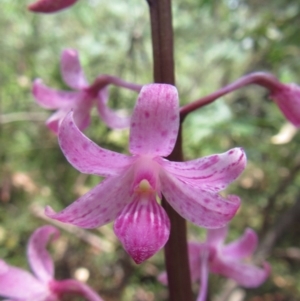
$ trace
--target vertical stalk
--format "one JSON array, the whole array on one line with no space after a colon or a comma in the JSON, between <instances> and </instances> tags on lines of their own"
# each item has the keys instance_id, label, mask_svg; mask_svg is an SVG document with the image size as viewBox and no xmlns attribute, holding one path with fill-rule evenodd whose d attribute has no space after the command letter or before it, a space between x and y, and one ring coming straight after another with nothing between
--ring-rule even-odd
<instances>
[{"instance_id":1,"label":"vertical stalk","mask_svg":"<svg viewBox=\"0 0 300 301\"><path fill-rule=\"evenodd\" d=\"M186 223L184 219L163 199L162 204L170 219L171 223L171 230L169 239L165 247L165 259L168 278L169 296L169 301L192 301L193 299L189 269L187 248ZM171 6L171 0L148 0L150 11L153 53L154 71L154 82L159 83L166 83L175 85L173 39L172 15ZM181 133L181 125L180 127L175 147L168 159L178 161L183 161Z\"/></svg>"}]
</instances>

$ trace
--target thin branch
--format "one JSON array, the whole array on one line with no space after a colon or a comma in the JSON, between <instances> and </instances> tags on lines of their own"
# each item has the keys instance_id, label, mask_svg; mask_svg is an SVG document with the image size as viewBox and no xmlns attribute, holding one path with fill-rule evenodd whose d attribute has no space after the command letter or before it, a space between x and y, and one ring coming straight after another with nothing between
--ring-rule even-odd
<instances>
[{"instance_id":1,"label":"thin branch","mask_svg":"<svg viewBox=\"0 0 300 301\"><path fill-rule=\"evenodd\" d=\"M4 114L0 115L0 124L4 124L13 122L24 121L38 121L43 122L48 118L48 114L47 113L33 112L16 112L18 113L14 113Z\"/></svg>"},{"instance_id":2,"label":"thin branch","mask_svg":"<svg viewBox=\"0 0 300 301\"><path fill-rule=\"evenodd\" d=\"M181 108L180 113L183 120L189 113L213 102L219 98L242 87L252 84L260 85L268 89L273 92L280 88L282 85L272 74L261 72L256 72L244 76L240 78L234 82L216 91L211 94L194 101L186 105Z\"/></svg>"}]
</instances>

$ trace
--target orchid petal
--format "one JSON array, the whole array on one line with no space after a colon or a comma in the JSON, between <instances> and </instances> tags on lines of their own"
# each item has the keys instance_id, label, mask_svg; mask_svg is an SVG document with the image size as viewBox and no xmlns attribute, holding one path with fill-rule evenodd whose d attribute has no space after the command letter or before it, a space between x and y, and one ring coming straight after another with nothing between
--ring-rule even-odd
<instances>
[{"instance_id":1,"label":"orchid petal","mask_svg":"<svg viewBox=\"0 0 300 301\"><path fill-rule=\"evenodd\" d=\"M50 287L52 291L59 295L67 293L79 295L85 298L90 301L103 301L103 299L98 296L97 293L93 290L87 285L79 281L72 279L66 279L68 280L57 281L53 281L50 283Z\"/></svg>"},{"instance_id":2,"label":"orchid petal","mask_svg":"<svg viewBox=\"0 0 300 301\"><path fill-rule=\"evenodd\" d=\"M59 235L59 231L55 227L51 226L44 226L37 229L30 237L27 249L27 255L30 266L33 272L40 281L46 283L54 277L54 268L53 261L51 257L46 249L46 247L51 237L57 238Z\"/></svg>"},{"instance_id":3,"label":"orchid petal","mask_svg":"<svg viewBox=\"0 0 300 301\"><path fill-rule=\"evenodd\" d=\"M222 245L225 240L226 236L227 236L228 230L227 226L216 229L209 229L207 230L207 234L206 243L208 243L210 245L217 246L215 247Z\"/></svg>"},{"instance_id":4,"label":"orchid petal","mask_svg":"<svg viewBox=\"0 0 300 301\"><path fill-rule=\"evenodd\" d=\"M90 122L90 116L89 112L80 111L76 109L75 109L73 114L74 118L74 120L79 130L82 131L84 130L89 126Z\"/></svg>"},{"instance_id":5,"label":"orchid petal","mask_svg":"<svg viewBox=\"0 0 300 301\"><path fill-rule=\"evenodd\" d=\"M252 255L255 250L257 246L258 242L257 234L251 229L248 228L240 238L228 244L222 248L222 255L227 257L231 257L233 259L241 259Z\"/></svg>"},{"instance_id":6,"label":"orchid petal","mask_svg":"<svg viewBox=\"0 0 300 301\"><path fill-rule=\"evenodd\" d=\"M300 126L300 86L296 84L292 83L293 84L282 84L280 89L278 89L272 92L270 96L276 103L282 112L289 121L294 125L299 128Z\"/></svg>"},{"instance_id":7,"label":"orchid petal","mask_svg":"<svg viewBox=\"0 0 300 301\"><path fill-rule=\"evenodd\" d=\"M238 261L234 260L230 261L226 260L226 262L219 260L211 264L211 271L214 273L220 274L224 276L232 279L236 281L240 285L247 288L254 288L259 286L266 280L270 273L271 269L269 263L264 263L262 268L258 267L254 265L242 263Z\"/></svg>"},{"instance_id":8,"label":"orchid petal","mask_svg":"<svg viewBox=\"0 0 300 301\"><path fill-rule=\"evenodd\" d=\"M78 92L76 96L77 96L73 103L66 106L62 108L49 117L46 123L47 127L55 133L58 134L59 128L62 121L69 112L73 109L73 114L74 120L77 126L80 131L84 130L90 123L90 111L93 104L91 98L89 98L87 94Z\"/></svg>"},{"instance_id":9,"label":"orchid petal","mask_svg":"<svg viewBox=\"0 0 300 301\"><path fill-rule=\"evenodd\" d=\"M78 0L39 0L33 3L28 6L28 9L34 12L41 13L52 13L66 8L74 4Z\"/></svg>"},{"instance_id":10,"label":"orchid petal","mask_svg":"<svg viewBox=\"0 0 300 301\"><path fill-rule=\"evenodd\" d=\"M130 121L130 117L124 117L120 116L107 106L108 96L108 92L107 88L104 88L99 91L98 96L97 106L98 112L102 120L111 128L117 129L121 129L129 127Z\"/></svg>"},{"instance_id":11,"label":"orchid petal","mask_svg":"<svg viewBox=\"0 0 300 301\"><path fill-rule=\"evenodd\" d=\"M84 92L78 93L78 98L76 104L74 104L73 111L73 117L76 124L79 130L84 130L90 123L90 112L94 103L94 99L87 93L83 91Z\"/></svg>"},{"instance_id":12,"label":"orchid petal","mask_svg":"<svg viewBox=\"0 0 300 301\"><path fill-rule=\"evenodd\" d=\"M215 193L198 189L183 182L167 173L163 171L160 174L162 192L168 202L182 217L199 226L209 228L218 228L223 226L232 219L240 205L240 199L236 196L228 196L226 199Z\"/></svg>"},{"instance_id":13,"label":"orchid petal","mask_svg":"<svg viewBox=\"0 0 300 301\"><path fill-rule=\"evenodd\" d=\"M133 162L133 158L128 156L104 149L98 146L84 135L78 128L73 120L72 113L69 113L62 122L59 131L59 141L61 149L69 162L78 170L83 173L94 174L102 176L108 176L120 174L122 170Z\"/></svg>"},{"instance_id":14,"label":"orchid petal","mask_svg":"<svg viewBox=\"0 0 300 301\"><path fill-rule=\"evenodd\" d=\"M147 195L138 196L130 203L126 206L117 218L114 224L114 229L115 233L122 243L125 249L137 264L141 263L155 254L164 246L168 239L170 231L170 221L165 211L156 201L154 194L145 194Z\"/></svg>"},{"instance_id":15,"label":"orchid petal","mask_svg":"<svg viewBox=\"0 0 300 301\"><path fill-rule=\"evenodd\" d=\"M132 173L130 171L120 176L107 178L84 195L60 212L56 213L50 207L46 207L45 214L51 218L65 223L69 223L84 228L96 228L113 221L131 199L129 190L132 177Z\"/></svg>"},{"instance_id":16,"label":"orchid petal","mask_svg":"<svg viewBox=\"0 0 300 301\"><path fill-rule=\"evenodd\" d=\"M78 95L78 92L74 92L55 90L43 84L43 81L40 79L36 79L33 83L32 92L35 99L39 105L47 109L57 109L62 108L68 106L77 99Z\"/></svg>"},{"instance_id":17,"label":"orchid petal","mask_svg":"<svg viewBox=\"0 0 300 301\"><path fill-rule=\"evenodd\" d=\"M39 281L28 272L18 268L11 266L7 264L2 260L0 260L0 296L11 298L17 298L22 300L26 299L29 300L33 300L32 297L41 294L47 293L48 288L43 283Z\"/></svg>"},{"instance_id":18,"label":"orchid petal","mask_svg":"<svg viewBox=\"0 0 300 301\"><path fill-rule=\"evenodd\" d=\"M61 109L59 110L50 116L46 122L47 127L56 134L58 134L60 125L62 121L66 115L69 111L68 109Z\"/></svg>"},{"instance_id":19,"label":"orchid petal","mask_svg":"<svg viewBox=\"0 0 300 301\"><path fill-rule=\"evenodd\" d=\"M89 85L88 84L81 66L77 51L73 49L66 49L62 52L61 59L61 70L62 76L64 80L69 86L70 87L76 90L80 90L87 87Z\"/></svg>"},{"instance_id":20,"label":"orchid petal","mask_svg":"<svg viewBox=\"0 0 300 301\"><path fill-rule=\"evenodd\" d=\"M132 154L158 156L166 156L170 154L174 147L177 137L179 126L179 106L177 90L174 86L163 84L150 84L143 87L140 93L131 118L130 137L130 151Z\"/></svg>"},{"instance_id":21,"label":"orchid petal","mask_svg":"<svg viewBox=\"0 0 300 301\"><path fill-rule=\"evenodd\" d=\"M241 174L246 165L246 157L242 148L234 148L224 153L205 157L198 159L185 162L172 162L164 160L162 164L166 170L187 183L205 190L214 191L218 191L223 190Z\"/></svg>"}]
</instances>

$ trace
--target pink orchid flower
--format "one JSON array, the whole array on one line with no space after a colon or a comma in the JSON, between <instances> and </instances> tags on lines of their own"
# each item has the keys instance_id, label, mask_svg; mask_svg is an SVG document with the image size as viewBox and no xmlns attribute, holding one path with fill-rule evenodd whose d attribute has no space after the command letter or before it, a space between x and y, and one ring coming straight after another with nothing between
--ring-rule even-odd
<instances>
[{"instance_id":1,"label":"pink orchid flower","mask_svg":"<svg viewBox=\"0 0 300 301\"><path fill-rule=\"evenodd\" d=\"M270 273L270 267L268 263L264 262L262 268L256 266L242 261L245 257L251 256L257 247L258 239L256 233L251 229L246 229L243 235L237 240L225 245L224 242L227 235L227 228L226 226L219 229L209 229L207 232L207 240L203 243L191 242L188 244L189 264L192 282L195 282L201 278L201 283L200 290L197 301L206 301L208 278L209 272L222 275L226 277L234 280L240 285L247 288L255 288L261 285L266 280ZM167 284L167 275L164 271L158 278L163 284Z\"/></svg>"},{"instance_id":2,"label":"pink orchid flower","mask_svg":"<svg viewBox=\"0 0 300 301\"><path fill-rule=\"evenodd\" d=\"M294 83L288 84L283 84L278 82L274 89L271 90L270 98L272 98L278 106L287 119L295 126L299 128L300 126L300 86Z\"/></svg>"},{"instance_id":3,"label":"pink orchid flower","mask_svg":"<svg viewBox=\"0 0 300 301\"><path fill-rule=\"evenodd\" d=\"M0 260L0 296L8 297L10 301L56 301L60 300L64 294L80 295L91 301L103 301L89 286L74 279L60 280L59 281L54 279L54 267L53 262L45 246L53 235L55 240L59 235L59 231L54 226L43 226L34 231L29 240L27 251L27 255L30 266L34 275L22 269L8 265L2 260Z\"/></svg>"},{"instance_id":4,"label":"pink orchid flower","mask_svg":"<svg viewBox=\"0 0 300 301\"><path fill-rule=\"evenodd\" d=\"M53 13L71 6L77 2L77 0L39 0L33 3L28 6L28 9L34 12L41 13Z\"/></svg>"},{"instance_id":5,"label":"pink orchid flower","mask_svg":"<svg viewBox=\"0 0 300 301\"><path fill-rule=\"evenodd\" d=\"M177 90L174 86L163 84L150 84L143 87L140 93L131 119L129 149L132 156L125 155L104 149L98 146L81 133L73 120L72 113L68 114L61 124L58 137L61 149L69 162L81 172L107 177L106 179L61 212L55 213L50 207L46 207L46 214L51 218L85 228L95 228L115 220L114 231L126 250L137 263L141 263L162 248L168 239L170 230L170 221L164 209L158 204L157 199L163 195L169 203L181 216L197 225L212 228L221 227L233 217L240 205L240 199L236 196L223 197L217 193L238 177L245 167L246 163L246 157L244 151L240 148L235 148L225 153L206 157L186 162L171 162L164 158L172 152L176 141L179 128L179 104Z\"/></svg>"},{"instance_id":6,"label":"pink orchid flower","mask_svg":"<svg viewBox=\"0 0 300 301\"><path fill-rule=\"evenodd\" d=\"M79 60L77 51L73 49L67 49L62 52L61 59L61 71L63 79L68 86L77 91L60 91L52 89L44 85L41 79L36 79L33 84L32 93L39 105L47 109L58 109L47 121L46 124L53 132L58 133L58 129L61 122L69 111L73 109L75 121L79 129L83 130L90 124L90 113L92 106L96 103L100 117L109 127L119 129L128 127L130 122L130 117L122 117L118 115L107 106L108 94L107 85L112 84L139 92L141 88L141 85L132 84L111 76L105 75L99 76L91 87L87 82Z\"/></svg>"}]
</instances>

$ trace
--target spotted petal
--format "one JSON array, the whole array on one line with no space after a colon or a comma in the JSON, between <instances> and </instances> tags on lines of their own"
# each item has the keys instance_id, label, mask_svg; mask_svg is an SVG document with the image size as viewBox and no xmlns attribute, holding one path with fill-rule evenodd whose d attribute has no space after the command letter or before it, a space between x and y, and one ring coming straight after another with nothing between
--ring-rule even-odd
<instances>
[{"instance_id":1,"label":"spotted petal","mask_svg":"<svg viewBox=\"0 0 300 301\"><path fill-rule=\"evenodd\" d=\"M168 202L182 217L199 226L207 228L217 228L222 227L232 219L240 205L240 199L236 196L229 196L225 199L216 193L214 193L196 188L183 182L171 175L166 173L165 171L161 171L160 176L162 192Z\"/></svg>"},{"instance_id":2,"label":"spotted petal","mask_svg":"<svg viewBox=\"0 0 300 301\"><path fill-rule=\"evenodd\" d=\"M120 176L112 177L107 178L84 195L60 212L56 213L50 207L46 207L46 215L51 218L65 223L69 223L84 228L94 228L99 227L114 220L131 199L129 191L132 177L131 171L128 172Z\"/></svg>"},{"instance_id":3,"label":"spotted petal","mask_svg":"<svg viewBox=\"0 0 300 301\"><path fill-rule=\"evenodd\" d=\"M177 162L163 161L163 165L166 170L175 175L183 181L197 187L211 191L218 191L223 190L241 174L246 165L246 157L242 148L234 148L224 153L205 157L198 159L185 162Z\"/></svg>"},{"instance_id":4,"label":"spotted petal","mask_svg":"<svg viewBox=\"0 0 300 301\"><path fill-rule=\"evenodd\" d=\"M59 232L55 227L51 226L44 226L37 229L30 237L27 249L27 254L28 260L32 270L38 279L45 283L54 278L54 268L53 261L46 248L47 245L51 237L58 238Z\"/></svg>"},{"instance_id":5,"label":"spotted petal","mask_svg":"<svg viewBox=\"0 0 300 301\"><path fill-rule=\"evenodd\" d=\"M69 106L76 100L78 96L78 92L72 92L56 90L50 88L43 84L42 80L40 79L36 79L33 83L32 92L35 99L39 105L47 109L57 109Z\"/></svg>"},{"instance_id":6,"label":"spotted petal","mask_svg":"<svg viewBox=\"0 0 300 301\"><path fill-rule=\"evenodd\" d=\"M117 218L114 224L114 231L122 243L125 249L134 260L137 263L141 263L152 256L164 246L168 239L170 231L170 221L165 211L156 201L154 194L147 194L144 196L138 196L130 203L126 206Z\"/></svg>"},{"instance_id":7,"label":"spotted petal","mask_svg":"<svg viewBox=\"0 0 300 301\"><path fill-rule=\"evenodd\" d=\"M59 134L59 143L62 150L68 161L78 170L83 173L94 174L102 176L107 176L120 174L121 171L132 163L133 159L134 158L104 149L98 146L84 135L78 128L74 121L71 113L69 113L63 121L60 127Z\"/></svg>"},{"instance_id":8,"label":"spotted petal","mask_svg":"<svg viewBox=\"0 0 300 301\"><path fill-rule=\"evenodd\" d=\"M11 266L7 264L2 260L0 260L0 296L11 298L19 300L36 300L33 296L43 295L49 293L46 285L39 281L28 272L18 268Z\"/></svg>"},{"instance_id":9,"label":"spotted petal","mask_svg":"<svg viewBox=\"0 0 300 301\"><path fill-rule=\"evenodd\" d=\"M33 3L28 6L28 9L34 12L41 13L52 13L66 8L74 4L78 0L39 0Z\"/></svg>"},{"instance_id":10,"label":"spotted petal","mask_svg":"<svg viewBox=\"0 0 300 301\"><path fill-rule=\"evenodd\" d=\"M129 127L130 121L130 117L125 116L121 116L107 106L108 96L108 92L107 88L104 88L99 91L98 96L97 106L98 112L102 120L110 127L114 129L121 129Z\"/></svg>"},{"instance_id":11,"label":"spotted petal","mask_svg":"<svg viewBox=\"0 0 300 301\"><path fill-rule=\"evenodd\" d=\"M222 255L234 259L241 259L252 255L255 250L257 246L258 242L257 234L251 229L248 228L240 238L228 244L222 248Z\"/></svg>"},{"instance_id":12,"label":"spotted petal","mask_svg":"<svg viewBox=\"0 0 300 301\"><path fill-rule=\"evenodd\" d=\"M130 132L130 150L131 154L158 156L166 156L170 154L174 147L179 129L179 106L177 90L174 86L163 84L151 84L143 86L143 87L140 93L131 119Z\"/></svg>"},{"instance_id":13,"label":"spotted petal","mask_svg":"<svg viewBox=\"0 0 300 301\"><path fill-rule=\"evenodd\" d=\"M66 49L62 52L61 59L61 70L62 76L64 80L71 88L75 89L80 90L87 87L89 85L88 84L81 66L78 55L77 51L73 49Z\"/></svg>"}]
</instances>

